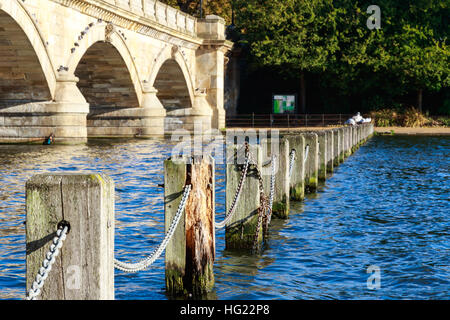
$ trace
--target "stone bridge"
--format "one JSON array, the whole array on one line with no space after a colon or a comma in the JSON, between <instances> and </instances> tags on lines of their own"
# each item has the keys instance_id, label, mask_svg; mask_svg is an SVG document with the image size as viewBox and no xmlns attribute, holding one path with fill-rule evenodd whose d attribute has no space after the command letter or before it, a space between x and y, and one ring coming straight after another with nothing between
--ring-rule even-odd
<instances>
[{"instance_id":1,"label":"stone bridge","mask_svg":"<svg viewBox=\"0 0 450 320\"><path fill-rule=\"evenodd\" d=\"M138 136L149 137L167 134L178 128L193 130L194 123L202 122L202 130L225 128L224 93L224 66L227 59L225 55L232 47L232 43L225 40L225 24L222 18L215 16L198 19L155 0L0 0L0 141L28 141L54 133L58 141L73 142L83 142L89 137L129 137Z\"/></svg>"}]
</instances>

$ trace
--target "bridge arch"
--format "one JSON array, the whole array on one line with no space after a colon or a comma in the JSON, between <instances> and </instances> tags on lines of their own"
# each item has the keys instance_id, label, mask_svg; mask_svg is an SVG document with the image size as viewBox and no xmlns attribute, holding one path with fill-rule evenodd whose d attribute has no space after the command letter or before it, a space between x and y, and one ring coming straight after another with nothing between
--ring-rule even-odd
<instances>
[{"instance_id":1,"label":"bridge arch","mask_svg":"<svg viewBox=\"0 0 450 320\"><path fill-rule=\"evenodd\" d=\"M56 74L41 34L36 24L19 0L0 0L0 48L3 52L0 56L0 63L2 63L0 70L0 104L9 106L22 104L35 101L48 101L54 98L56 83Z\"/></svg>"},{"instance_id":2,"label":"bridge arch","mask_svg":"<svg viewBox=\"0 0 450 320\"><path fill-rule=\"evenodd\" d=\"M192 108L194 104L194 88L191 73L185 60L181 52L175 47L168 46L161 51L152 67L148 82L155 88L158 90L158 97L167 111L182 109Z\"/></svg>"},{"instance_id":3,"label":"bridge arch","mask_svg":"<svg viewBox=\"0 0 450 320\"><path fill-rule=\"evenodd\" d=\"M67 66L69 74L74 74L80 78L78 86L88 102L95 105L102 102L100 98L108 96L106 90L109 85L109 93L110 97L109 101L103 101L110 105L116 99L115 107L140 107L142 100L142 85L140 81L139 73L129 49L121 35L113 28L104 23L100 23L92 26L84 38L77 42L78 46L74 48L68 61Z\"/></svg>"}]
</instances>

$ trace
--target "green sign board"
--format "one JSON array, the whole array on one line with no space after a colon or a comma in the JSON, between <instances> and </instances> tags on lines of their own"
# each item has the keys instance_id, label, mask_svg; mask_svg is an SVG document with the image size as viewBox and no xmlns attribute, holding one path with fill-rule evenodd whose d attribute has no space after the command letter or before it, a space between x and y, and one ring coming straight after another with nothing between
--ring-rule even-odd
<instances>
[{"instance_id":1,"label":"green sign board","mask_svg":"<svg viewBox=\"0 0 450 320\"><path fill-rule=\"evenodd\" d=\"M273 112L274 114L295 113L296 107L296 95L273 95Z\"/></svg>"}]
</instances>

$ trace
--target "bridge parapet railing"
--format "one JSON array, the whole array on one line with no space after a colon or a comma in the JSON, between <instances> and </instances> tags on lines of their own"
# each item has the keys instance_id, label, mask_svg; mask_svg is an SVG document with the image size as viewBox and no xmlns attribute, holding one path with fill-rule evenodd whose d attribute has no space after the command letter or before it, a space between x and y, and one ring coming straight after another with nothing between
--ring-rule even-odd
<instances>
[{"instance_id":1,"label":"bridge parapet railing","mask_svg":"<svg viewBox=\"0 0 450 320\"><path fill-rule=\"evenodd\" d=\"M102 0L105 2L144 17L155 21L158 23L181 32L194 36L198 33L196 31L197 22L196 18L157 0Z\"/></svg>"}]
</instances>

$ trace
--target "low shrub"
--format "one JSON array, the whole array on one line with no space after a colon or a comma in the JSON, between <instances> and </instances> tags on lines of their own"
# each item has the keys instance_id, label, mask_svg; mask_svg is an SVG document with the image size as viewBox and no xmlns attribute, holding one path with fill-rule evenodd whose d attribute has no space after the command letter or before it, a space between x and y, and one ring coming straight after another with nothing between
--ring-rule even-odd
<instances>
[{"instance_id":1,"label":"low shrub","mask_svg":"<svg viewBox=\"0 0 450 320\"><path fill-rule=\"evenodd\" d=\"M404 109L391 109L387 108L371 112L370 115L374 122L375 126L382 127L398 126L409 127L439 126L450 126L450 118L446 117L440 117L435 120L428 116L422 113L417 109L413 107L408 107Z\"/></svg>"},{"instance_id":2,"label":"low shrub","mask_svg":"<svg viewBox=\"0 0 450 320\"><path fill-rule=\"evenodd\" d=\"M402 115L402 118L401 125L405 127L421 127L425 126L430 125L432 124L433 120L427 117L418 110L413 107L411 107L406 109Z\"/></svg>"}]
</instances>

